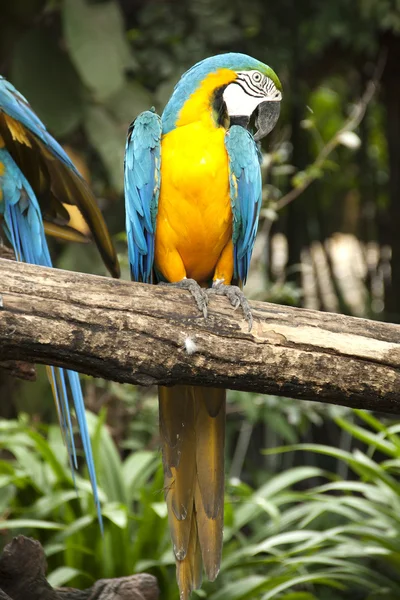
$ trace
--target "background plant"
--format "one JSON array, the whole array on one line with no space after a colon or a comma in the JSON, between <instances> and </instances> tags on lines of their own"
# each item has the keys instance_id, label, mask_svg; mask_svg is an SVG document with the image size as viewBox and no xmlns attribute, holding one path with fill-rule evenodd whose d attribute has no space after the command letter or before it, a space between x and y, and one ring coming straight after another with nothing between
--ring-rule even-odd
<instances>
[{"instance_id":1,"label":"background plant","mask_svg":"<svg viewBox=\"0 0 400 600\"><path fill-rule=\"evenodd\" d=\"M240 600L247 598L301 600L344 598L397 598L400 592L398 566L400 558L399 528L400 485L397 478L400 467L400 423L386 425L371 415L362 411L354 411L357 425L337 415L334 421L360 445L351 452L320 444L297 444L266 450L265 454L310 452L330 458L330 469L313 466L294 466L274 475L256 489L233 477L227 487L223 564L219 578L197 594L215 600L226 598ZM11 534L27 531L42 540L50 566L50 581L55 585L73 581L84 588L97 578L118 576L145 569L158 575L163 598L176 598L173 557L170 547L165 506L162 500L162 480L158 452L137 450L122 461L104 423L104 414L97 418L88 413L99 477L105 532L102 540L96 519L89 482L85 476L79 475L72 482L68 464L60 458L62 441L57 427L31 424L25 415L17 421L0 421L0 447L3 458L0 463L1 511L1 530L6 541ZM346 466L346 478L341 477L339 466Z\"/></svg>"}]
</instances>

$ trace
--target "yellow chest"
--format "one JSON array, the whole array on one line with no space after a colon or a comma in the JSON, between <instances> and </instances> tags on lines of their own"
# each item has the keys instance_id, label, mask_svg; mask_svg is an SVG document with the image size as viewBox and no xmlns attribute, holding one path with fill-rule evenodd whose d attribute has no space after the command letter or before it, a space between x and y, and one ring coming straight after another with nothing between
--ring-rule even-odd
<instances>
[{"instance_id":1,"label":"yellow chest","mask_svg":"<svg viewBox=\"0 0 400 600\"><path fill-rule=\"evenodd\" d=\"M203 121L197 121L173 130L162 138L161 155L161 183L155 242L156 246L156 265L163 273L163 263L168 260L172 251L177 251L183 261L187 276L204 282L211 277L223 249L232 235L232 215L230 202L229 183L228 158L224 143L225 130L211 125Z\"/></svg>"}]
</instances>

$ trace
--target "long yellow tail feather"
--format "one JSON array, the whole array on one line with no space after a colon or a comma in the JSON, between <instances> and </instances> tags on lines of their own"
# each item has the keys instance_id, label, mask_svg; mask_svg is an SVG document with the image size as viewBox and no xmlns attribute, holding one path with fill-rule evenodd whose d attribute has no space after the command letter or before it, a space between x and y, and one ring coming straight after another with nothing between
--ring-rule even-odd
<instances>
[{"instance_id":1,"label":"long yellow tail feather","mask_svg":"<svg viewBox=\"0 0 400 600\"><path fill-rule=\"evenodd\" d=\"M226 390L214 388L204 388L188 386L176 386L171 388L159 387L160 423L160 432L163 456L165 491L170 527L177 567L177 579L179 586L181 600L187 600L192 590L197 589L201 584L203 564L208 578L213 581L219 572L221 558L222 546L224 503L224 451Z\"/></svg>"}]
</instances>

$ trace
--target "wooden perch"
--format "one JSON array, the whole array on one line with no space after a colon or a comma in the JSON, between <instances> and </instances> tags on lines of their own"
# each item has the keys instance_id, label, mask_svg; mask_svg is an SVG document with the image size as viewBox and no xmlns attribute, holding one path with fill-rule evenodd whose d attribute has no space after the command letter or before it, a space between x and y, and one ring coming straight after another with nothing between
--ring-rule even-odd
<instances>
[{"instance_id":1,"label":"wooden perch","mask_svg":"<svg viewBox=\"0 0 400 600\"><path fill-rule=\"evenodd\" d=\"M3 372L3 374L22 379L33 381L36 379L36 373L34 365L29 363L25 363L20 361L5 361L0 363L0 378ZM0 258L5 258L11 260L15 260L15 256L13 250L4 245L2 242L0 233ZM1 307L1 300L0 302L0 309Z\"/></svg>"},{"instance_id":2,"label":"wooden perch","mask_svg":"<svg viewBox=\"0 0 400 600\"><path fill-rule=\"evenodd\" d=\"M155 577L147 574L141 574L112 579L100 579L90 588L86 590L80 590L69 588L52 588L46 579L46 560L43 548L38 541L22 536L18 536L5 547L0 559L0 600L158 600L159 596L158 587Z\"/></svg>"},{"instance_id":3,"label":"wooden perch","mask_svg":"<svg viewBox=\"0 0 400 600\"><path fill-rule=\"evenodd\" d=\"M0 311L0 360L19 360L64 366L97 377L144 385L181 383L229 388L305 399L389 412L400 412L400 326L339 315L252 301L254 324L250 334L240 309L234 312L226 298L211 298L208 319L201 316L188 292L165 287L131 283L95 276L37 267L0 259L0 293L4 307Z\"/></svg>"}]
</instances>

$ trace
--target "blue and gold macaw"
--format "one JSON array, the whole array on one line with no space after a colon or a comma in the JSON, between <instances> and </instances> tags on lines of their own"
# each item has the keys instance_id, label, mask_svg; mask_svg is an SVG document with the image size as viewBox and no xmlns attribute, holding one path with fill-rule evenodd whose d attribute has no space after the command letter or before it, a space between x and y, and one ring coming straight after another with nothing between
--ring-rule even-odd
<instances>
[{"instance_id":1,"label":"blue and gold macaw","mask_svg":"<svg viewBox=\"0 0 400 600\"><path fill-rule=\"evenodd\" d=\"M143 112L130 126L126 143L125 174L126 223L131 271L133 280L151 283L166 282L188 289L206 315L209 293L225 294L235 307L241 305L251 327L251 313L240 287L245 283L256 234L261 203L262 184L258 149L256 143L273 129L278 119L282 95L280 80L270 67L244 54L229 53L204 60L187 71L178 82L161 118L152 111ZM222 548L224 487L225 390L187 386L159 387L160 426L167 504L181 599L186 600L192 591L201 585L203 565L208 578L213 581L219 572ZM247 130L253 114L257 130L254 136Z\"/></svg>"},{"instance_id":2,"label":"blue and gold macaw","mask_svg":"<svg viewBox=\"0 0 400 600\"><path fill-rule=\"evenodd\" d=\"M115 250L104 221L93 194L64 150L48 132L27 101L10 83L0 76L0 225L13 249L17 260L48 267L52 264L44 232L60 238L73 241L86 241L88 237L71 225L70 215L66 207L72 205L77 207L93 237L108 269L114 277L119 277L119 266ZM69 395L71 395L86 457L100 523L101 518L93 459L85 415L83 397L78 373L60 368L48 367L47 369L60 421L69 453L71 465L77 465L70 413Z\"/></svg>"}]
</instances>

